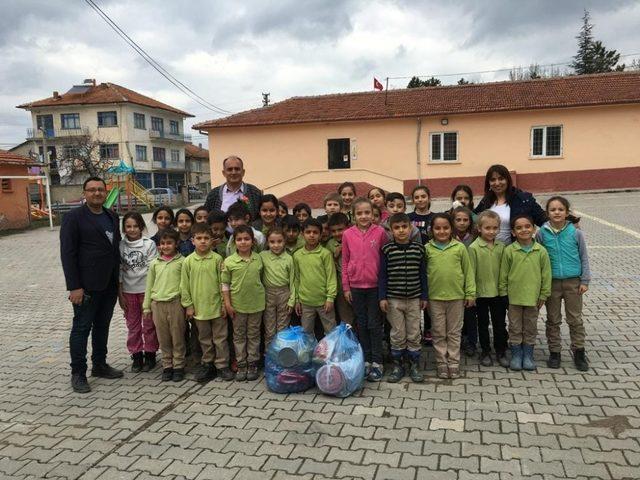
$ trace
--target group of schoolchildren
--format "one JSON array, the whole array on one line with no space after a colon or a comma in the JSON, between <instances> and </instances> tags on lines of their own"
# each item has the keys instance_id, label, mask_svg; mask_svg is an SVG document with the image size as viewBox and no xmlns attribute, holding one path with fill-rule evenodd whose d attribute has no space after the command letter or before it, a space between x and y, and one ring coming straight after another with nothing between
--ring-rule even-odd
<instances>
[{"instance_id":1,"label":"group of schoolchildren","mask_svg":"<svg viewBox=\"0 0 640 480\"><path fill-rule=\"evenodd\" d=\"M589 266L584 238L565 198L556 196L547 201L548 222L538 230L530 217L521 214L511 220L512 243L497 241L502 218L491 210L473 214L473 193L467 185L459 185L452 193L452 209L442 213L430 212L430 190L421 184L412 190L413 212L407 214L404 194L374 188L358 199L354 183L346 182L324 198L325 214L313 219L309 205L298 203L290 216L287 205L269 193L260 197L259 218L252 221L247 198L240 199L225 212L181 209L176 212L163 205L152 214L159 231L151 238L144 237L145 223L139 212L127 212L123 218L122 262L119 298L128 326L127 347L133 358L132 372L154 369L158 346L162 354L162 380L183 381L188 352L197 357L196 381L205 382L217 376L224 380L257 380L264 351L277 332L296 322L307 332L321 337L342 321L353 326L363 349L367 381L383 379L383 357L389 353L392 366L386 380L398 383L406 374L415 382L424 381L420 360L423 342L433 344L438 378L459 378L461 352L474 357L479 338L481 366L493 365L492 350L498 363L513 370L535 370L534 354L539 309L546 303L547 314L546 331L550 352L548 367L560 368L561 304L563 300L577 369L587 370L582 317L582 296L589 287Z\"/></svg>"}]
</instances>

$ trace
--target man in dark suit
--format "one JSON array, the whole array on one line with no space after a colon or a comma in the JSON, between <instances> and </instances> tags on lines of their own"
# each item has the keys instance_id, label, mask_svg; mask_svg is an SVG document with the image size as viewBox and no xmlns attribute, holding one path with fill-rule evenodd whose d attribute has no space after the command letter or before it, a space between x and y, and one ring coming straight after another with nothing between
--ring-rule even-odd
<instances>
[{"instance_id":1,"label":"man in dark suit","mask_svg":"<svg viewBox=\"0 0 640 480\"><path fill-rule=\"evenodd\" d=\"M86 377L87 363L86 359L88 338L90 333L92 338L92 376L106 378L121 378L124 372L113 368L106 363L107 347L109 326L117 298L119 271L119 243L121 239L117 214L103 207L107 192L104 180L97 177L91 177L84 182L83 189L85 204L72 210L63 217L60 233L61 259L70 301L73 306L74 316L69 340L72 375L71 382L73 390L80 393L86 393L91 390Z\"/></svg>"},{"instance_id":2,"label":"man in dark suit","mask_svg":"<svg viewBox=\"0 0 640 480\"><path fill-rule=\"evenodd\" d=\"M246 197L251 215L253 220L259 219L259 203L262 192L256 186L242 182L245 172L242 159L236 156L228 156L223 162L223 168L222 173L227 182L210 190L205 202L205 208L210 212L214 210L221 210L226 213L229 206L237 201Z\"/></svg>"}]
</instances>

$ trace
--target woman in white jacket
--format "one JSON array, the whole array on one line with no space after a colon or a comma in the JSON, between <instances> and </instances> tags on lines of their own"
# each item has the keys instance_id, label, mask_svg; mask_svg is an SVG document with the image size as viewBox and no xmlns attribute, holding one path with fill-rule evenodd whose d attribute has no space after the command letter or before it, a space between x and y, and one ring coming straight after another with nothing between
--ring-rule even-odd
<instances>
[{"instance_id":1,"label":"woman in white jacket","mask_svg":"<svg viewBox=\"0 0 640 480\"><path fill-rule=\"evenodd\" d=\"M133 361L131 368L132 372L148 371L154 368L156 363L156 353L159 346L153 321L143 322L142 309L145 292L147 274L151 261L157 257L157 249L154 241L142 235L146 225L140 213L131 211L123 215L122 228L124 235L119 247L121 259L119 294L119 303L124 312L128 331L127 342L127 347Z\"/></svg>"}]
</instances>

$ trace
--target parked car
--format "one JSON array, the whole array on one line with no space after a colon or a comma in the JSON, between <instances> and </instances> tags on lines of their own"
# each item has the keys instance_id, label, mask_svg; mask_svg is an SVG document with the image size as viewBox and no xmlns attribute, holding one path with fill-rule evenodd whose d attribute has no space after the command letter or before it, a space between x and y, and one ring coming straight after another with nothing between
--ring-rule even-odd
<instances>
[{"instance_id":1,"label":"parked car","mask_svg":"<svg viewBox=\"0 0 640 480\"><path fill-rule=\"evenodd\" d=\"M173 206L178 203L178 197L176 193L170 188L151 188L144 191L144 193L151 197L154 204L157 205L166 205Z\"/></svg>"},{"instance_id":2,"label":"parked car","mask_svg":"<svg viewBox=\"0 0 640 480\"><path fill-rule=\"evenodd\" d=\"M189 199L192 200L197 200L202 199L204 198L204 194L198 187L194 186L189 186L188 189Z\"/></svg>"}]
</instances>

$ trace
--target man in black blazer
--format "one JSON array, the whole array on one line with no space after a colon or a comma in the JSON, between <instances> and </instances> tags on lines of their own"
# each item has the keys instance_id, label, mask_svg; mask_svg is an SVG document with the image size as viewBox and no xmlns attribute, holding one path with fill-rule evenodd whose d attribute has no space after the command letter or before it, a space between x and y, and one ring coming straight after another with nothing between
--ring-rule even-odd
<instances>
[{"instance_id":1,"label":"man in black blazer","mask_svg":"<svg viewBox=\"0 0 640 480\"><path fill-rule=\"evenodd\" d=\"M74 316L69 340L72 375L71 382L73 390L80 393L86 393L91 390L86 377L87 363L86 359L88 338L90 333L92 337L92 376L106 378L121 378L124 372L113 368L106 363L107 347L109 326L117 298L120 259L119 252L120 233L117 214L103 207L107 194L105 181L98 177L91 177L83 183L83 192L86 203L64 215L60 232L61 259L70 301L73 306Z\"/></svg>"},{"instance_id":2,"label":"man in black blazer","mask_svg":"<svg viewBox=\"0 0 640 480\"><path fill-rule=\"evenodd\" d=\"M207 196L204 206L210 212L214 210L221 210L226 213L229 206L244 197L246 197L252 220L259 219L259 202L262 194L261 190L252 184L244 183L243 179L245 172L242 159L236 155L225 158L223 162L223 168L222 173L227 182L212 189Z\"/></svg>"}]
</instances>

